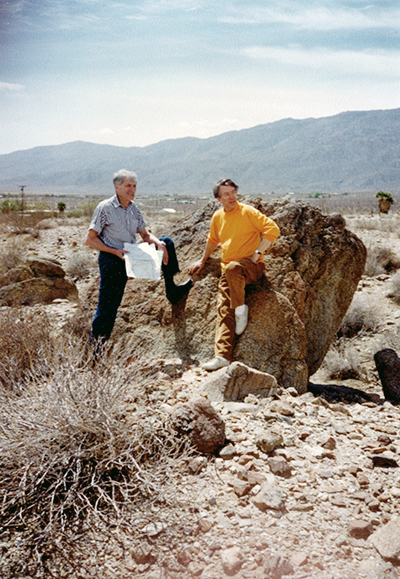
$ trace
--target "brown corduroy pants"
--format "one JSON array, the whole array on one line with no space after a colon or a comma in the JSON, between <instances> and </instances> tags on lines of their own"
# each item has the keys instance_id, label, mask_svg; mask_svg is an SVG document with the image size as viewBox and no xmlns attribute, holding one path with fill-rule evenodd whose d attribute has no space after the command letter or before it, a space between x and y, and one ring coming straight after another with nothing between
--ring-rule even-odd
<instances>
[{"instance_id":1,"label":"brown corduroy pants","mask_svg":"<svg viewBox=\"0 0 400 579\"><path fill-rule=\"evenodd\" d=\"M259 281L263 274L265 269L265 265L263 261L255 265L249 257L242 260L230 262L222 273L218 287L217 318L217 323L215 341L215 355L220 356L231 361L234 344L235 334L235 308L245 304L245 289L246 285Z\"/></svg>"}]
</instances>

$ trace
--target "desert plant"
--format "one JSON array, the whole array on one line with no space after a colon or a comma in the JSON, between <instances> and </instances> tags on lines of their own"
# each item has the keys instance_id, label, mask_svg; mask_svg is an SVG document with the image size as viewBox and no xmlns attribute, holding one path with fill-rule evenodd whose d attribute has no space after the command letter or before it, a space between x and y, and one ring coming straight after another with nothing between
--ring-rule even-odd
<instances>
[{"instance_id":1,"label":"desert plant","mask_svg":"<svg viewBox=\"0 0 400 579\"><path fill-rule=\"evenodd\" d=\"M392 298L395 303L399 305L400 305L400 272L396 272L391 279L390 284L390 289L387 294L387 297Z\"/></svg>"},{"instance_id":2,"label":"desert plant","mask_svg":"<svg viewBox=\"0 0 400 579\"><path fill-rule=\"evenodd\" d=\"M379 200L378 203L380 212L386 214L389 210L394 201L392 194L388 192L380 191L376 194L376 198Z\"/></svg>"},{"instance_id":3,"label":"desert plant","mask_svg":"<svg viewBox=\"0 0 400 579\"><path fill-rule=\"evenodd\" d=\"M23 257L26 251L26 243L15 239L11 239L5 243L0 246L0 276L4 275L8 271L13 268L21 264L23 260Z\"/></svg>"},{"instance_id":4,"label":"desert plant","mask_svg":"<svg viewBox=\"0 0 400 579\"><path fill-rule=\"evenodd\" d=\"M346 380L347 379L361 379L365 378L366 374L365 370L362 368L360 356L354 345L347 343L343 340L340 340L333 344L324 359L323 366L327 372L330 379Z\"/></svg>"},{"instance_id":5,"label":"desert plant","mask_svg":"<svg viewBox=\"0 0 400 579\"><path fill-rule=\"evenodd\" d=\"M76 280L82 279L86 277L97 268L96 257L94 253L90 251L77 251L72 254L69 258L66 265L65 270L68 275L72 278Z\"/></svg>"},{"instance_id":6,"label":"desert plant","mask_svg":"<svg viewBox=\"0 0 400 579\"><path fill-rule=\"evenodd\" d=\"M391 247L375 245L367 245L367 255L364 274L369 277L375 277L383 273L388 273L400 268L400 259L394 252Z\"/></svg>"},{"instance_id":7,"label":"desert plant","mask_svg":"<svg viewBox=\"0 0 400 579\"><path fill-rule=\"evenodd\" d=\"M114 529L139 531L157 519L155 513L161 505L163 512L169 511L172 519L177 516L176 493L184 450L182 443L170 429L162 411L153 404L149 404L146 393L155 388L146 385L146 365L139 360L129 364L118 358L115 364L106 356L99 366L91 367L80 353L79 344L61 344L31 375L17 395L0 388L0 515L2 523L0 534L2 538L21 534L27 544L35 546L30 556L30 566L40 572L64 551L75 558L73 544L85 533L97 531L97 536L113 538ZM136 527L132 527L134 517Z\"/></svg>"},{"instance_id":8,"label":"desert plant","mask_svg":"<svg viewBox=\"0 0 400 579\"><path fill-rule=\"evenodd\" d=\"M350 338L367 333L375 332L379 329L382 320L380 312L381 311L378 303L371 302L370 297L359 293L356 293L342 321L337 333L338 337Z\"/></svg>"},{"instance_id":9,"label":"desert plant","mask_svg":"<svg viewBox=\"0 0 400 579\"><path fill-rule=\"evenodd\" d=\"M100 199L96 200L95 200L83 203L78 207L71 210L67 212L67 217L80 217L84 216L89 218L93 215L94 210L98 203Z\"/></svg>"},{"instance_id":10,"label":"desert plant","mask_svg":"<svg viewBox=\"0 0 400 579\"><path fill-rule=\"evenodd\" d=\"M20 392L21 388L28 376L34 374L39 366L43 366L43 357L48 358L54 346L50 331L50 327L47 317L43 311L33 311L21 308L20 310L8 310L0 313L0 322L2 330L0 334L0 350L2 354L0 361L0 387L9 392Z\"/></svg>"},{"instance_id":11,"label":"desert plant","mask_svg":"<svg viewBox=\"0 0 400 579\"><path fill-rule=\"evenodd\" d=\"M18 199L6 199L0 203L0 212L3 213L9 213L13 211L20 211L21 209L21 201Z\"/></svg>"},{"instance_id":12,"label":"desert plant","mask_svg":"<svg viewBox=\"0 0 400 579\"><path fill-rule=\"evenodd\" d=\"M391 205L392 203L393 205L394 201L392 194L389 192L379 191L378 193L377 191L376 198L379 199L383 199L387 200Z\"/></svg>"},{"instance_id":13,"label":"desert plant","mask_svg":"<svg viewBox=\"0 0 400 579\"><path fill-rule=\"evenodd\" d=\"M66 207L66 203L61 201L57 203L57 207L59 212L62 213L65 211Z\"/></svg>"}]
</instances>

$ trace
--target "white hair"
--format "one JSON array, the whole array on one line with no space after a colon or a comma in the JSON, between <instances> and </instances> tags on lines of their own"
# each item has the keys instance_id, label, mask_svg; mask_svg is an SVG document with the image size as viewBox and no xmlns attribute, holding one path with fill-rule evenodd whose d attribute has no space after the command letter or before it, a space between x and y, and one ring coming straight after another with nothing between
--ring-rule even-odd
<instances>
[{"instance_id":1,"label":"white hair","mask_svg":"<svg viewBox=\"0 0 400 579\"><path fill-rule=\"evenodd\" d=\"M137 175L135 172L126 170L122 169L114 173L113 180L114 185L116 184L120 185L126 178L132 179L136 184L137 182Z\"/></svg>"}]
</instances>

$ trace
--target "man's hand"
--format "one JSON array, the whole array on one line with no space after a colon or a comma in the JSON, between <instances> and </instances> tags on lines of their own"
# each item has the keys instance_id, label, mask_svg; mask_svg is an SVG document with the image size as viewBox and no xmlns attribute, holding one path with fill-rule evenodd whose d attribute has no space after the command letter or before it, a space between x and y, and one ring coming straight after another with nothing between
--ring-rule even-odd
<instances>
[{"instance_id":1,"label":"man's hand","mask_svg":"<svg viewBox=\"0 0 400 579\"><path fill-rule=\"evenodd\" d=\"M189 270L190 274L199 273L202 269L204 266L202 260L199 260L193 263L189 266Z\"/></svg>"},{"instance_id":2,"label":"man's hand","mask_svg":"<svg viewBox=\"0 0 400 579\"><path fill-rule=\"evenodd\" d=\"M122 249L115 249L114 252L114 254L123 260L124 260L124 254L128 254L129 252L129 251Z\"/></svg>"},{"instance_id":3,"label":"man's hand","mask_svg":"<svg viewBox=\"0 0 400 579\"><path fill-rule=\"evenodd\" d=\"M255 253L251 256L251 261L256 264L262 261L263 257L263 254Z\"/></svg>"},{"instance_id":4,"label":"man's hand","mask_svg":"<svg viewBox=\"0 0 400 579\"><path fill-rule=\"evenodd\" d=\"M168 263L168 252L165 243L161 241L158 245L157 243L156 246L157 250L162 251L163 251L163 258L162 260L164 265L167 265Z\"/></svg>"}]
</instances>

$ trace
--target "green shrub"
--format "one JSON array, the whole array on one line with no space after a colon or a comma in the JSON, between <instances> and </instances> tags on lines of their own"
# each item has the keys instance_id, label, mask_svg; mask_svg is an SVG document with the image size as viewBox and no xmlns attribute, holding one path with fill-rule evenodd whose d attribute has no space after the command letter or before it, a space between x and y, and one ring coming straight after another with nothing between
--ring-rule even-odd
<instances>
[{"instance_id":1,"label":"green shrub","mask_svg":"<svg viewBox=\"0 0 400 579\"><path fill-rule=\"evenodd\" d=\"M378 193L377 191L376 198L378 199L382 199L386 200L393 205L394 201L392 194L389 192L379 191Z\"/></svg>"},{"instance_id":2,"label":"green shrub","mask_svg":"<svg viewBox=\"0 0 400 579\"><path fill-rule=\"evenodd\" d=\"M21 202L19 199L11 199L13 200L6 199L0 203L0 212L3 213L8 213L18 211L20 211L22 207Z\"/></svg>"}]
</instances>

